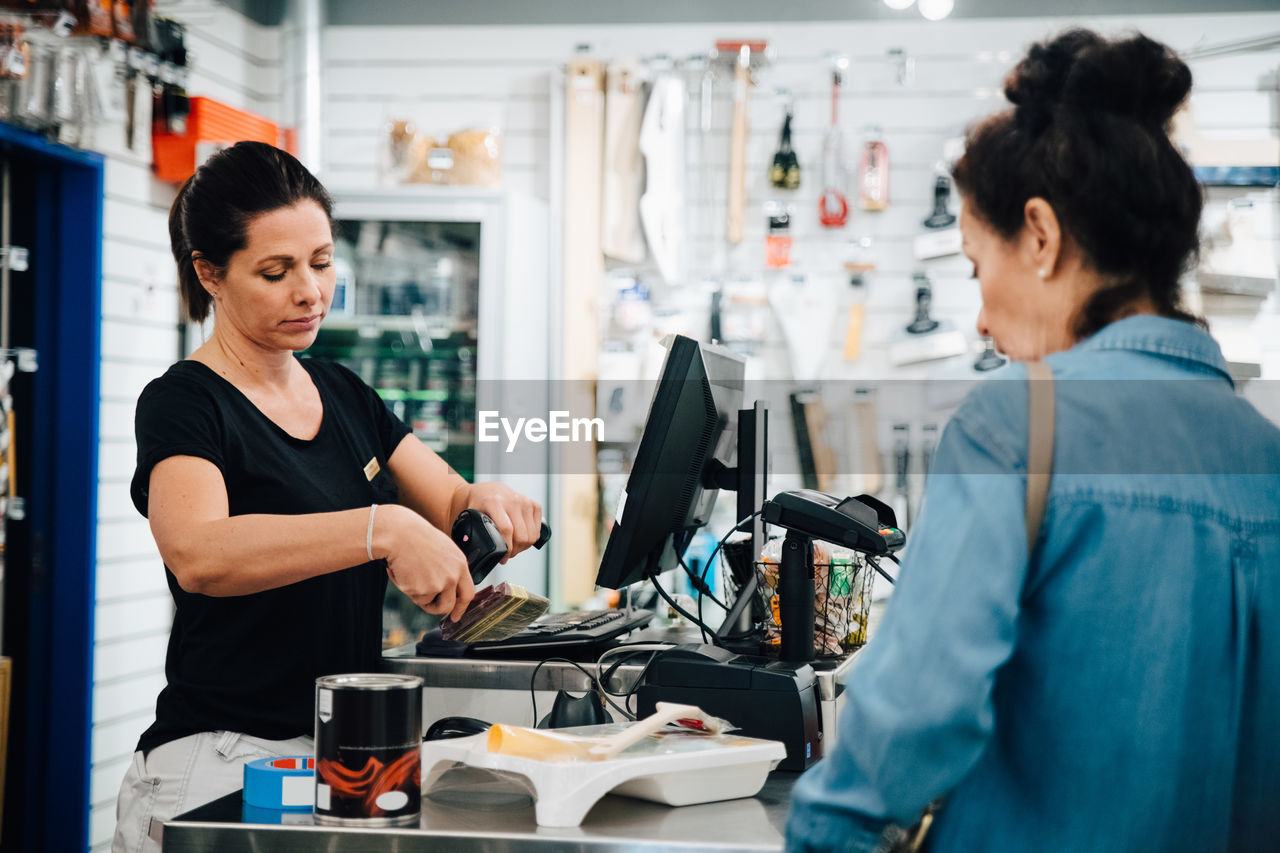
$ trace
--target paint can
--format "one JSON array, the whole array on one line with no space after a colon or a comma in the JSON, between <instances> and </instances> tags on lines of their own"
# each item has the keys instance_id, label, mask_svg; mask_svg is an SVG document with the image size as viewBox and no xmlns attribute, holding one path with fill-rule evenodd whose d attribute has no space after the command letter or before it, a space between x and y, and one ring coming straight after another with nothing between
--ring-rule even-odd
<instances>
[{"instance_id":1,"label":"paint can","mask_svg":"<svg viewBox=\"0 0 1280 853\"><path fill-rule=\"evenodd\" d=\"M324 676L316 679L315 776L316 791L314 814L317 822L324 824L378 826L416 824L419 820L421 797L422 678L416 676L368 673Z\"/></svg>"}]
</instances>

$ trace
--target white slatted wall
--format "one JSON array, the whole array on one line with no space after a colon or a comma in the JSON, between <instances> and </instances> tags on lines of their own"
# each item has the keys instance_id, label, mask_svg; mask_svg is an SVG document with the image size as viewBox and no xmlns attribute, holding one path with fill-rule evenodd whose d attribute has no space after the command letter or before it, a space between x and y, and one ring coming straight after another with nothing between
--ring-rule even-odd
<instances>
[{"instance_id":1,"label":"white slatted wall","mask_svg":"<svg viewBox=\"0 0 1280 853\"><path fill-rule=\"evenodd\" d=\"M136 455L133 433L134 406L142 387L179 357L178 302L174 265L169 251L167 217L176 186L155 180L150 172L149 105L139 105L134 151L125 146L122 126L100 126L93 147L106 154L103 250L102 343L94 673L90 839L91 850L108 850L115 823L115 798L138 737L153 719L155 698L164 682L163 662L173 609L162 566L146 521L134 509L128 491ZM279 107L279 33L212 2L185 2L164 7L163 12L188 24L188 47L194 66L189 92L275 118Z\"/></svg>"},{"instance_id":2,"label":"white slatted wall","mask_svg":"<svg viewBox=\"0 0 1280 853\"><path fill-rule=\"evenodd\" d=\"M932 169L945 138L957 134L968 121L1000 106L999 83L1013 55L1071 21L1027 19L1006 21L779 23L725 25L546 27L333 27L325 35L325 182L334 190L377 187L382 128L390 119L412 118L422 130L439 134L480 123L503 130L505 186L543 198L552 198L551 82L576 45L586 42L600 59L665 53L678 58L705 51L717 38L767 37L777 50L777 62L761 75L751 113L747 238L728 258L732 269L758 269L766 168L777 141L782 103L771 90L788 86L796 97L795 144L807 177L797 195L796 258L812 274L839 268L849 236L871 233L879 249L879 271L872 280L863 359L849 366L839 360L839 334L833 334L826 376L918 375L890 369L873 355L881 336L910 318L911 241L932 204ZM127 488L134 462L132 419L136 396L178 356L177 297L165 223L174 188L151 179L144 122L134 151L125 150L121 128L100 127L95 147L108 154L104 234L103 339L91 838L92 850L107 850L114 823L114 797L139 733L150 722L159 688L172 607L149 529L130 504ZM277 119L281 76L279 29L262 27L213 2L184 2L168 13L187 21L195 68L191 90ZM816 223L816 178L830 100L824 53L839 50L852 58L841 104L842 123L851 149L862 125L882 125L892 158L892 207L880 215L856 213L844 233L823 232ZM1274 52L1197 61L1194 106L1202 131L1254 137L1280 128L1276 89L1279 58ZM1280 13L1092 19L1081 23L1110 32L1135 27L1180 49L1280 31ZM721 240L723 193L728 157L727 86L720 84L711 147L715 191L690 200L691 237L708 257ZM1239 349L1261 351L1265 376L1280 376L1280 330L1273 299L1263 317L1214 322ZM977 288L957 261L936 262L935 314L969 330L978 306ZM896 46L915 59L915 83L899 88L884 53Z\"/></svg>"},{"instance_id":3,"label":"white slatted wall","mask_svg":"<svg viewBox=\"0 0 1280 853\"><path fill-rule=\"evenodd\" d=\"M910 247L932 205L933 171L946 137L958 135L969 121L1005 105L999 89L1005 72L1029 44L1074 23L1113 33L1136 28L1181 50L1280 30L1280 13L1251 14L1120 17L1078 21L1045 19L808 23L506 27L333 27L326 32L326 181L337 189L376 186L383 128L393 118L411 119L424 131L440 134L467 124L494 124L504 133L504 181L512 188L551 198L551 90L555 74L580 43L601 60L665 53L677 59L703 52L719 38L766 38L776 50L776 61L759 75L751 107L746 240L728 256L730 271L759 272L762 264L763 202L771 195L764 175L777 143L783 103L773 90L788 87L796 97L795 145L805 172L802 188L790 197L797 209L793 230L797 267L839 289L822 376L829 378L904 378L937 375L934 367L892 369L881 345L912 316L911 272L926 269L935 279L934 314L971 334L980 298L963 259L916 262ZM892 156L891 207L881 214L855 212L845 230L822 230L816 216L819 164L830 104L829 50L851 57L841 100L841 125L854 163L859 130L870 123L882 126ZM1280 55L1275 52L1196 61L1193 104L1200 128L1209 135L1252 136L1278 132L1277 73ZM710 194L689 186L691 238L700 257L711 258L722 241L728 154L728 82L717 84L716 110L708 162L713 171ZM852 235L873 236L880 269L869 280L869 304L861 359L847 365L841 356L847 287L839 271ZM1230 357L1264 361L1264 375L1280 375L1280 346L1273 298L1263 318L1210 318ZM915 62L915 83L899 87L887 50L901 47ZM1218 207L1230 195L1214 191Z\"/></svg>"}]
</instances>

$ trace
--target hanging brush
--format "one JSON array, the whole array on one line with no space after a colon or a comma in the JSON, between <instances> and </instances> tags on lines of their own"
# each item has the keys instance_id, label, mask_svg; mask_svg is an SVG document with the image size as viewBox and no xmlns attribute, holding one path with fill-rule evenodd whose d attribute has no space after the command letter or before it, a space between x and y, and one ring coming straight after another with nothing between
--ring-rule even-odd
<instances>
[{"instance_id":1,"label":"hanging brush","mask_svg":"<svg viewBox=\"0 0 1280 853\"><path fill-rule=\"evenodd\" d=\"M487 586L478 591L461 618L456 623L446 619L441 623L441 635L447 640L466 643L499 641L516 635L547 611L550 603L546 598L530 592L518 585L503 582L494 586Z\"/></svg>"}]
</instances>

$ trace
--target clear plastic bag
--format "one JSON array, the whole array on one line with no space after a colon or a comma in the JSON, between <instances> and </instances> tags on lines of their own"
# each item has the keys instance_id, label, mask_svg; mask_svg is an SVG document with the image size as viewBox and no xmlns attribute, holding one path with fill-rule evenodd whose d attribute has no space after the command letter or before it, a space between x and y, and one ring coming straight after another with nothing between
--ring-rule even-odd
<instances>
[{"instance_id":1,"label":"clear plastic bag","mask_svg":"<svg viewBox=\"0 0 1280 853\"><path fill-rule=\"evenodd\" d=\"M453 165L449 179L451 184L494 187L499 185L501 177L501 135L495 128L474 128L454 132L448 138L446 146L453 154Z\"/></svg>"}]
</instances>

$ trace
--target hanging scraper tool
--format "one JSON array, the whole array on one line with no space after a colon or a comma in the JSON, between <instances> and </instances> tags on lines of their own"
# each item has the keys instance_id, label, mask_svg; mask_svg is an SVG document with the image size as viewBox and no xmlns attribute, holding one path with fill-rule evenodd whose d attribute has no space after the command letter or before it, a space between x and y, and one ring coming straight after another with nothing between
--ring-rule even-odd
<instances>
[{"instance_id":1,"label":"hanging scraper tool","mask_svg":"<svg viewBox=\"0 0 1280 853\"><path fill-rule=\"evenodd\" d=\"M741 243L744 231L746 198L746 155L748 135L748 104L753 72L764 65L767 60L767 42L763 40L721 40L716 43L715 56L718 61L733 63L734 70L732 103L733 109L731 137L726 240L731 246Z\"/></svg>"}]
</instances>

